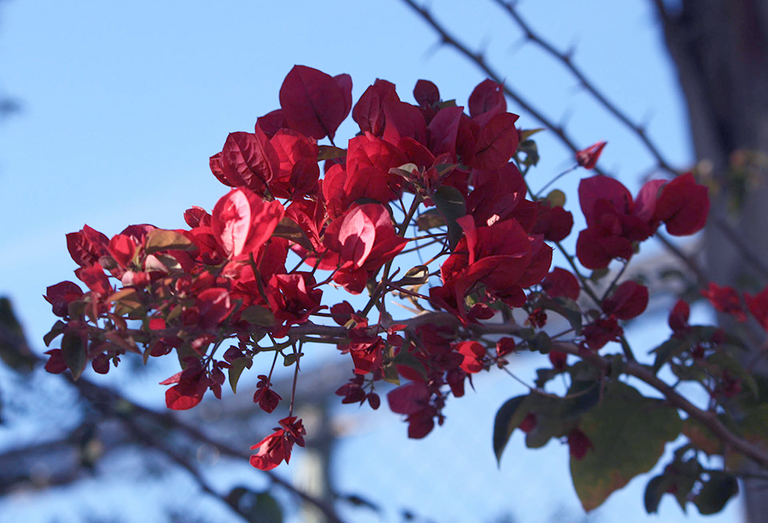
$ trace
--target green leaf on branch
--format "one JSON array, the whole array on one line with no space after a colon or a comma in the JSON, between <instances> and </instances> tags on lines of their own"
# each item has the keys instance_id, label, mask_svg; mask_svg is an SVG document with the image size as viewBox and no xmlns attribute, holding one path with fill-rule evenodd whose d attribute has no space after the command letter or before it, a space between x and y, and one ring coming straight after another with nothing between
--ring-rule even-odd
<instances>
[{"instance_id":1,"label":"green leaf on branch","mask_svg":"<svg viewBox=\"0 0 768 523\"><path fill-rule=\"evenodd\" d=\"M647 485L644 496L644 503L646 512L649 514L657 513L659 504L662 496L672 487L674 482L671 477L664 475L659 475L651 479Z\"/></svg>"},{"instance_id":2,"label":"green leaf on branch","mask_svg":"<svg viewBox=\"0 0 768 523\"><path fill-rule=\"evenodd\" d=\"M441 227L446 225L445 220L437 209L428 209L419 215L416 221L417 226L419 231L426 231L435 228Z\"/></svg>"},{"instance_id":3,"label":"green leaf on branch","mask_svg":"<svg viewBox=\"0 0 768 523\"><path fill-rule=\"evenodd\" d=\"M245 368L251 368L252 364L252 359L244 357L240 357L233 360L229 369L228 368L229 382L233 393L236 393L236 388L242 373Z\"/></svg>"},{"instance_id":4,"label":"green leaf on branch","mask_svg":"<svg viewBox=\"0 0 768 523\"><path fill-rule=\"evenodd\" d=\"M324 145L320 145L318 148L318 162L340 158L346 157L347 151L344 149L333 146Z\"/></svg>"},{"instance_id":5,"label":"green leaf on branch","mask_svg":"<svg viewBox=\"0 0 768 523\"><path fill-rule=\"evenodd\" d=\"M226 498L227 503L231 506L250 523L283 523L283 515L281 507L272 495L267 492L256 492L246 487L236 487L230 491Z\"/></svg>"},{"instance_id":6,"label":"green leaf on branch","mask_svg":"<svg viewBox=\"0 0 768 523\"><path fill-rule=\"evenodd\" d=\"M63 336L61 346L62 356L65 363L72 373L74 379L78 380L85 368L87 358L86 351L86 347L80 335L73 331L66 331Z\"/></svg>"},{"instance_id":7,"label":"green leaf on branch","mask_svg":"<svg viewBox=\"0 0 768 523\"><path fill-rule=\"evenodd\" d=\"M153 254L160 251L171 250L193 250L196 248L193 242L183 234L172 230L155 229L148 233L145 251L148 254Z\"/></svg>"},{"instance_id":8,"label":"green leaf on branch","mask_svg":"<svg viewBox=\"0 0 768 523\"><path fill-rule=\"evenodd\" d=\"M304 231L296 222L287 217L280 220L273 233L273 236L281 237L301 246L308 251L312 252L314 251L314 247Z\"/></svg>"},{"instance_id":9,"label":"green leaf on branch","mask_svg":"<svg viewBox=\"0 0 768 523\"><path fill-rule=\"evenodd\" d=\"M718 351L707 358L707 362L729 371L735 377L741 380L746 389L750 391L754 397L758 397L759 393L757 384L753 376L748 372L744 368L736 359L721 351Z\"/></svg>"},{"instance_id":10,"label":"green leaf on branch","mask_svg":"<svg viewBox=\"0 0 768 523\"><path fill-rule=\"evenodd\" d=\"M661 345L650 352L652 353L656 353L656 357L653 368L655 374L663 365L669 361L675 356L681 353L690 347L690 342L685 338L672 337Z\"/></svg>"},{"instance_id":11,"label":"green leaf on branch","mask_svg":"<svg viewBox=\"0 0 768 523\"><path fill-rule=\"evenodd\" d=\"M566 196L562 191L558 189L553 189L545 198L549 203L551 207L563 207L566 202Z\"/></svg>"},{"instance_id":12,"label":"green leaf on branch","mask_svg":"<svg viewBox=\"0 0 768 523\"><path fill-rule=\"evenodd\" d=\"M499 467L502 453L508 442L513 432L523 421L527 415L528 411L519 407L525 404L529 396L517 396L504 403L497 413L495 418L493 436L493 448Z\"/></svg>"},{"instance_id":13,"label":"green leaf on branch","mask_svg":"<svg viewBox=\"0 0 768 523\"><path fill-rule=\"evenodd\" d=\"M256 326L265 327L270 327L275 324L275 319L274 315L270 309L257 305L253 305L248 307L241 312L241 319Z\"/></svg>"},{"instance_id":14,"label":"green leaf on branch","mask_svg":"<svg viewBox=\"0 0 768 523\"><path fill-rule=\"evenodd\" d=\"M709 471L709 480L704 483L699 493L693 501L702 515L710 515L720 512L728 501L739 492L738 481L733 475L723 471Z\"/></svg>"},{"instance_id":15,"label":"green leaf on branch","mask_svg":"<svg viewBox=\"0 0 768 523\"><path fill-rule=\"evenodd\" d=\"M424 265L418 265L408 270L405 274L403 278L393 283L399 286L416 285L422 285L427 282L429 275L429 268Z\"/></svg>"},{"instance_id":16,"label":"green leaf on branch","mask_svg":"<svg viewBox=\"0 0 768 523\"><path fill-rule=\"evenodd\" d=\"M576 335L580 335L582 331L582 311L578 304L572 299L565 297L559 297L551 298L543 296L537 300L538 306L544 309L553 311L566 319L574 330Z\"/></svg>"},{"instance_id":17,"label":"green leaf on branch","mask_svg":"<svg viewBox=\"0 0 768 523\"><path fill-rule=\"evenodd\" d=\"M696 449L700 450L708 455L718 455L723 453L723 443L712 431L695 418L689 417L683 423L682 432Z\"/></svg>"},{"instance_id":18,"label":"green leaf on branch","mask_svg":"<svg viewBox=\"0 0 768 523\"><path fill-rule=\"evenodd\" d=\"M437 209L443 218L448 228L448 236L450 247L454 249L463 235L463 230L456 220L466 215L466 204L463 196L459 190L451 186L443 185L430 196Z\"/></svg>"},{"instance_id":19,"label":"green leaf on branch","mask_svg":"<svg viewBox=\"0 0 768 523\"><path fill-rule=\"evenodd\" d=\"M599 404L583 416L580 427L590 440L594 447L580 460L571 457L571 472L575 489L586 512L600 506L611 493L627 484L633 477L651 470L663 453L666 443L677 438L682 428L682 422L676 409L663 405L661 401L643 397L636 389L617 381L610 384Z\"/></svg>"}]
</instances>

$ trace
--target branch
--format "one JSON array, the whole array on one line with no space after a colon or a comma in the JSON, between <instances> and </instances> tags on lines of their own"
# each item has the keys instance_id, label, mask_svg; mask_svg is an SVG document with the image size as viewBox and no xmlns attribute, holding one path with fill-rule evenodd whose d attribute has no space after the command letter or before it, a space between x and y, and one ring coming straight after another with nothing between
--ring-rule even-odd
<instances>
[{"instance_id":1,"label":"branch","mask_svg":"<svg viewBox=\"0 0 768 523\"><path fill-rule=\"evenodd\" d=\"M569 71L593 97L601 105L611 114L638 137L657 162L659 168L675 176L679 173L672 168L659 149L648 137L644 128L631 120L629 116L608 99L586 76L573 62L570 54L565 54L556 50L553 45L532 30L530 26L521 16L515 6L515 2L507 0L492 0L506 11L522 30L528 40L532 41L554 58L562 63Z\"/></svg>"},{"instance_id":2,"label":"branch","mask_svg":"<svg viewBox=\"0 0 768 523\"><path fill-rule=\"evenodd\" d=\"M168 412L160 413L134 403L120 395L117 391L100 386L84 378L72 382L84 398L92 404L105 416L113 416L117 415L127 423L135 423L136 414L142 414L153 420L162 426L184 432L192 438L216 448L224 455L242 460L250 459L250 453L229 446L223 443L213 440L197 428L187 425ZM260 471L268 476L272 483L279 485L299 497L304 501L317 507L325 516L330 523L342 523L330 506L299 489L270 471ZM179 457L174 454L169 456L175 460ZM116 408L119 401L120 408ZM185 468L190 469L182 464Z\"/></svg>"},{"instance_id":3,"label":"branch","mask_svg":"<svg viewBox=\"0 0 768 523\"><path fill-rule=\"evenodd\" d=\"M474 53L464 44L446 30L433 16L426 8L420 6L413 0L401 0L421 17L439 34L443 44L448 45L454 48L476 65L491 79L495 82L503 85L504 92L537 120L557 135L560 139L574 154L580 150L562 126L557 125L529 102L520 94L507 85L500 74L488 64L482 53ZM605 174L598 168L594 168L598 174Z\"/></svg>"},{"instance_id":4,"label":"branch","mask_svg":"<svg viewBox=\"0 0 768 523\"><path fill-rule=\"evenodd\" d=\"M764 450L731 432L718 418L715 412L702 410L689 401L644 366L634 361L626 361L622 372L637 378L661 392L672 405L684 411L691 417L699 421L715 434L726 445L752 459L763 468L768 469L768 453ZM605 372L610 371L610 362L596 353L587 354L573 343L561 342L553 342L553 349L578 356Z\"/></svg>"}]
</instances>

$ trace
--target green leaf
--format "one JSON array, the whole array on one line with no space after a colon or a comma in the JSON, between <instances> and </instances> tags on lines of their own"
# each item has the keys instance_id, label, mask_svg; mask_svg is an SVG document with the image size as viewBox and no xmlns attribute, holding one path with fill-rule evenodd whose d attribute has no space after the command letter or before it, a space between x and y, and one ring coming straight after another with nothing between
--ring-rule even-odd
<instances>
[{"instance_id":1,"label":"green leaf","mask_svg":"<svg viewBox=\"0 0 768 523\"><path fill-rule=\"evenodd\" d=\"M148 254L153 254L160 251L169 250L193 250L196 248L192 241L183 234L171 230L155 229L148 233L145 251Z\"/></svg>"},{"instance_id":2,"label":"green leaf","mask_svg":"<svg viewBox=\"0 0 768 523\"><path fill-rule=\"evenodd\" d=\"M524 405L529 396L517 396L506 401L498 411L495 418L493 436L493 448L499 467L502 453L508 442L513 432L523 421L527 415L528 411L520 408L521 405Z\"/></svg>"},{"instance_id":3,"label":"green leaf","mask_svg":"<svg viewBox=\"0 0 768 523\"><path fill-rule=\"evenodd\" d=\"M417 226L419 231L426 231L435 228L445 226L446 224L445 220L437 209L429 209L419 215L416 221Z\"/></svg>"},{"instance_id":4,"label":"green leaf","mask_svg":"<svg viewBox=\"0 0 768 523\"><path fill-rule=\"evenodd\" d=\"M86 352L86 347L80 335L73 331L66 331L63 337L61 346L62 356L66 365L70 369L75 380L78 380L85 368L87 359Z\"/></svg>"},{"instance_id":5,"label":"green leaf","mask_svg":"<svg viewBox=\"0 0 768 523\"><path fill-rule=\"evenodd\" d=\"M304 231L295 221L286 217L280 220L273 233L273 236L281 237L301 246L308 251L312 252L314 251L314 247Z\"/></svg>"},{"instance_id":6,"label":"green leaf","mask_svg":"<svg viewBox=\"0 0 768 523\"><path fill-rule=\"evenodd\" d=\"M318 162L333 159L346 157L347 151L343 149L333 146L323 145L318 146Z\"/></svg>"},{"instance_id":7,"label":"green leaf","mask_svg":"<svg viewBox=\"0 0 768 523\"><path fill-rule=\"evenodd\" d=\"M720 512L728 501L739 492L737 479L731 474L721 471L709 471L709 480L704 483L699 493L693 500L702 515L710 515Z\"/></svg>"},{"instance_id":8,"label":"green leaf","mask_svg":"<svg viewBox=\"0 0 768 523\"><path fill-rule=\"evenodd\" d=\"M757 384L753 376L748 372L744 368L738 361L723 351L718 351L707 358L707 362L729 371L732 375L740 380L752 394L754 397L758 397L759 393Z\"/></svg>"},{"instance_id":9,"label":"green leaf","mask_svg":"<svg viewBox=\"0 0 768 523\"><path fill-rule=\"evenodd\" d=\"M558 189L554 189L546 196L546 200L548 200L551 207L563 207L566 202L566 196L562 191Z\"/></svg>"},{"instance_id":10,"label":"green leaf","mask_svg":"<svg viewBox=\"0 0 768 523\"><path fill-rule=\"evenodd\" d=\"M590 511L602 504L612 492L621 488L637 475L651 470L663 453L666 443L677 438L683 425L676 408L664 406L661 401L643 397L636 389L616 380L609 385L601 402L583 416L580 427L592 443L593 447L581 460L570 458L571 472L575 489L585 510Z\"/></svg>"},{"instance_id":11,"label":"green leaf","mask_svg":"<svg viewBox=\"0 0 768 523\"><path fill-rule=\"evenodd\" d=\"M689 417L683 422L682 431L696 449L700 450L709 455L718 455L723 453L723 444L721 440L711 432L712 431L695 418Z\"/></svg>"},{"instance_id":12,"label":"green leaf","mask_svg":"<svg viewBox=\"0 0 768 523\"><path fill-rule=\"evenodd\" d=\"M448 236L450 247L454 249L463 235L462 229L456 220L466 215L466 204L463 196L459 190L451 186L444 185L430 196L448 227Z\"/></svg>"},{"instance_id":13,"label":"green leaf","mask_svg":"<svg viewBox=\"0 0 768 523\"><path fill-rule=\"evenodd\" d=\"M244 369L247 368L251 368L252 364L252 359L244 357L240 357L233 360L230 367L228 371L229 382L233 393L236 393L237 384Z\"/></svg>"},{"instance_id":14,"label":"green leaf","mask_svg":"<svg viewBox=\"0 0 768 523\"><path fill-rule=\"evenodd\" d=\"M519 143L517 151L519 153L523 152L526 156L522 163L527 166L536 166L540 158L536 142L532 140L524 140Z\"/></svg>"},{"instance_id":15,"label":"green leaf","mask_svg":"<svg viewBox=\"0 0 768 523\"><path fill-rule=\"evenodd\" d=\"M241 319L256 326L265 327L270 327L275 324L275 319L274 315L270 309L257 305L253 305L248 307L241 312Z\"/></svg>"},{"instance_id":16,"label":"green leaf","mask_svg":"<svg viewBox=\"0 0 768 523\"><path fill-rule=\"evenodd\" d=\"M63 321L57 319L57 321L52 328L44 337L44 344L48 347L53 340L60 335L65 331L66 325Z\"/></svg>"},{"instance_id":17,"label":"green leaf","mask_svg":"<svg viewBox=\"0 0 768 523\"><path fill-rule=\"evenodd\" d=\"M660 501L663 494L667 492L673 483L672 479L669 477L662 474L651 479L647 485L644 496L644 503L646 511L649 514L657 513Z\"/></svg>"},{"instance_id":18,"label":"green leaf","mask_svg":"<svg viewBox=\"0 0 768 523\"><path fill-rule=\"evenodd\" d=\"M399 286L414 285L421 285L427 282L429 274L429 268L424 265L417 265L407 271L402 279L394 283Z\"/></svg>"},{"instance_id":19,"label":"green leaf","mask_svg":"<svg viewBox=\"0 0 768 523\"><path fill-rule=\"evenodd\" d=\"M690 343L687 339L683 338L672 337L661 345L650 352L652 353L656 352L656 357L653 368L655 374L665 363L666 363L674 357L690 347Z\"/></svg>"},{"instance_id":20,"label":"green leaf","mask_svg":"<svg viewBox=\"0 0 768 523\"><path fill-rule=\"evenodd\" d=\"M3 333L2 339L0 339L0 357L4 363L17 372L24 373L29 372L33 367L38 358L31 351L27 343L22 327L17 318L13 310L11 302L8 298L0 297L0 329Z\"/></svg>"},{"instance_id":21,"label":"green leaf","mask_svg":"<svg viewBox=\"0 0 768 523\"><path fill-rule=\"evenodd\" d=\"M284 359L283 364L286 367L288 367L299 361L299 359L305 354L301 353L295 353L291 352L291 353L284 355Z\"/></svg>"},{"instance_id":22,"label":"green leaf","mask_svg":"<svg viewBox=\"0 0 768 523\"><path fill-rule=\"evenodd\" d=\"M547 310L551 310L566 319L574 330L576 335L580 335L582 331L582 311L578 304L572 299L565 297L559 297L551 298L543 296L537 300L538 306Z\"/></svg>"},{"instance_id":23,"label":"green leaf","mask_svg":"<svg viewBox=\"0 0 768 523\"><path fill-rule=\"evenodd\" d=\"M256 492L246 487L236 487L226 496L226 501L230 505L250 523L283 523L283 515L281 507L272 495L267 492Z\"/></svg>"}]
</instances>

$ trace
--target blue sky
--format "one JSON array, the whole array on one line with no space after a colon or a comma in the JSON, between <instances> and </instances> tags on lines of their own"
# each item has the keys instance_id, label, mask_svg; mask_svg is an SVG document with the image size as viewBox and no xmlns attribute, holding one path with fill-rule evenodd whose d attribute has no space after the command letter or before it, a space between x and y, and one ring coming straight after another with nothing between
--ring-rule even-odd
<instances>
[{"instance_id":1,"label":"blue sky","mask_svg":"<svg viewBox=\"0 0 768 523\"><path fill-rule=\"evenodd\" d=\"M437 37L398 0L366 0L270 2L227 0L215 2L170 0L125 2L14 0L0 5L0 87L21 101L24 110L0 126L0 291L12 299L35 345L55 320L42 296L46 286L74 277L63 237L87 224L111 236L134 222L170 228L183 226L182 211L195 204L209 209L226 190L210 174L207 157L219 151L229 131L251 130L257 117L277 108L280 83L294 64L310 65L331 74L350 73L355 101L377 77L394 82L402 98L410 101L413 86L421 77L436 82L444 99L456 98L461 105L484 76L451 49L436 47ZM495 468L489 443L493 412L505 399L521 391L498 376L477 385L478 393L458 401L447 425L423 441L405 441L405 426L382 413L361 418L382 429L361 431L341 445L340 482L369 488L376 460L356 468L359 452L387 447L387 462L429 472L457 453L476 455L445 476L454 476L462 493L461 479L472 473L476 506L463 497L454 521L462 521L461 506L498 515L508 495L522 521L545 521L553 504L551 491L538 497L530 485L556 486L565 507L577 507L567 473L566 451L558 445L541 452L512 448L500 473ZM649 132L676 166L691 161L683 103L653 20L649 2L597 0L530 0L520 3L522 13L561 50L576 45L576 60L616 103L639 121L649 120ZM608 139L601 166L617 175L635 191L654 164L648 154L554 63L533 46L523 44L520 33L490 1L433 0L434 13L474 49L485 47L489 59L509 82L556 122L564 121L581 146ZM403 490L387 484L370 486L370 497L384 503L392 496L419 512L419 501L429 497L426 514L446 509L443 499L452 495L447 489L438 499L425 480ZM546 132L537 139L543 160L529 180L534 189L571 164L570 155ZM640 499L643 484L614 496L608 504L627 521L645 521ZM576 176L563 183L571 202L565 206L579 216L575 194ZM676 521L680 511L665 499L661 521ZM521 127L540 127L528 114L521 113ZM352 126L346 123L337 135L351 137ZM389 479L410 474L403 466ZM517 467L512 452L526 465ZM540 517L525 507L539 507ZM412 456L428 456L421 463Z\"/></svg>"}]
</instances>

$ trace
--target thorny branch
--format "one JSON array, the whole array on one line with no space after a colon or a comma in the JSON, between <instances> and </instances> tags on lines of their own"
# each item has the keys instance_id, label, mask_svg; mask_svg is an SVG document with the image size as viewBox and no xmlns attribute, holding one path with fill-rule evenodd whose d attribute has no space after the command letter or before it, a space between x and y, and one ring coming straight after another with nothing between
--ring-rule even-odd
<instances>
[{"instance_id":1,"label":"thorny branch","mask_svg":"<svg viewBox=\"0 0 768 523\"><path fill-rule=\"evenodd\" d=\"M557 135L564 144L574 153L582 149L576 146L573 140L561 125L555 123L541 111L536 108L519 93L504 82L503 76L488 63L482 53L472 51L442 26L426 8L420 6L413 0L404 0L402 1L427 22L440 36L442 43L454 48L476 65L491 79L499 84L503 84L504 92L537 120ZM604 174L599 168L594 168L597 173Z\"/></svg>"}]
</instances>

